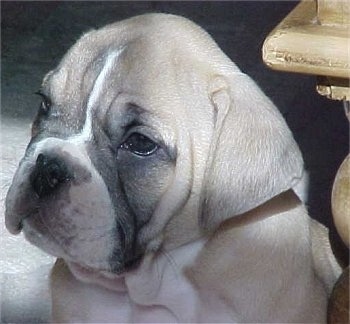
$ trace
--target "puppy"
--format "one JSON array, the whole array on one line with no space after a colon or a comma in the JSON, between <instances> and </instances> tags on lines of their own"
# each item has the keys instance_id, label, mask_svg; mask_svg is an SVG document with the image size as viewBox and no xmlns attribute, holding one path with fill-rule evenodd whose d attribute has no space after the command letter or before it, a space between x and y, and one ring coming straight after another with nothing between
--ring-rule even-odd
<instances>
[{"instance_id":1,"label":"puppy","mask_svg":"<svg viewBox=\"0 0 350 324\"><path fill-rule=\"evenodd\" d=\"M325 322L327 294L340 270L330 250L325 231L318 223L311 221L304 206L293 190L303 177L303 161L299 150L285 122L274 105L248 76L242 73L202 29L184 18L166 14L149 14L125 20L85 34L66 54L57 68L45 75L40 93L43 99L32 129L32 138L15 175L6 200L6 222L8 230L13 233L23 231L28 241L59 258L52 273L53 322Z\"/></svg>"}]
</instances>

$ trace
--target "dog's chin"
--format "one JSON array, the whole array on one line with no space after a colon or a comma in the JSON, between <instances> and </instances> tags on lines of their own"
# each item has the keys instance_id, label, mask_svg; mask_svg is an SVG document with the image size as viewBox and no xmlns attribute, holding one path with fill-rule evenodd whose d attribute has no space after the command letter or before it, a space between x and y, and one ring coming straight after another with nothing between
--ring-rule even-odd
<instances>
[{"instance_id":1,"label":"dog's chin","mask_svg":"<svg viewBox=\"0 0 350 324\"><path fill-rule=\"evenodd\" d=\"M119 291L123 290L124 274L137 268L141 262L142 256L136 257L123 264L118 267L114 266L113 269L109 270L105 268L99 268L85 264L68 255L46 228L46 231L40 218L36 215L26 218L23 222L23 231L26 239L35 246L47 253L55 257L64 259L74 277L80 281L87 283L95 283L105 287L106 288Z\"/></svg>"},{"instance_id":2,"label":"dog's chin","mask_svg":"<svg viewBox=\"0 0 350 324\"><path fill-rule=\"evenodd\" d=\"M25 237L28 241L50 255L59 258L64 259L74 277L80 281L87 283L95 283L110 289L119 291L122 290L122 284L125 273L137 269L142 259L142 254L139 254L128 260L115 264L109 268L107 263L102 266L95 264L89 260L79 260L66 251L61 242L58 241L45 224L42 218L37 212L24 219L21 226Z\"/></svg>"},{"instance_id":3,"label":"dog's chin","mask_svg":"<svg viewBox=\"0 0 350 324\"><path fill-rule=\"evenodd\" d=\"M74 277L80 281L91 284L97 284L101 286L110 290L114 290L119 292L126 291L126 287L124 279L125 274L124 272L119 274L110 272L103 270L96 269L79 264L75 262L67 261L66 262L69 268Z\"/></svg>"},{"instance_id":4,"label":"dog's chin","mask_svg":"<svg viewBox=\"0 0 350 324\"><path fill-rule=\"evenodd\" d=\"M60 257L62 254L62 250L59 245L55 241L51 235L46 231L45 232L45 227L39 216L37 214L26 217L21 224L21 230L25 236L26 240L46 253L55 257Z\"/></svg>"}]
</instances>

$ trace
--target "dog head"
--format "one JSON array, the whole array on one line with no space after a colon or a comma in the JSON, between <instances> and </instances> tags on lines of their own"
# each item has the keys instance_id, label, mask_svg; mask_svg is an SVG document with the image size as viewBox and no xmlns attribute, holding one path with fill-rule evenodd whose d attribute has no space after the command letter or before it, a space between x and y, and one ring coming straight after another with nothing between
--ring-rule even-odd
<instances>
[{"instance_id":1,"label":"dog head","mask_svg":"<svg viewBox=\"0 0 350 324\"><path fill-rule=\"evenodd\" d=\"M250 78L239 70L202 29L184 18L162 14L150 14L132 18L85 34L66 54L57 68L45 76L40 93L43 99L32 128L32 138L15 175L6 200L6 223L9 230L17 234L22 228L27 239L47 252L73 263L108 273L122 273L133 267L144 254L165 246L171 248L193 240L213 230L225 220L252 209L293 186L301 178L303 168L300 153L287 126L275 107Z\"/></svg>"}]
</instances>

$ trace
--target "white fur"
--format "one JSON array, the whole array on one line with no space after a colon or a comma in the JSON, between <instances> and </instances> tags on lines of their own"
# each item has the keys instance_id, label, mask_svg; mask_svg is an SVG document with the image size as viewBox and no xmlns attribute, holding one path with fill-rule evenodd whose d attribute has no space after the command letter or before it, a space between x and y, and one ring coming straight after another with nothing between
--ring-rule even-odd
<instances>
[{"instance_id":1,"label":"white fur","mask_svg":"<svg viewBox=\"0 0 350 324\"><path fill-rule=\"evenodd\" d=\"M124 48L119 49L119 50L109 53L105 61L104 65L99 74L94 84L91 92L89 96L87 106L85 123L83 128L80 134L74 136L68 140L73 143L77 144L86 142L92 139L92 127L93 109L101 94L103 89L104 84L110 73L112 68L116 65L116 61L121 54L123 52Z\"/></svg>"},{"instance_id":2,"label":"white fur","mask_svg":"<svg viewBox=\"0 0 350 324\"><path fill-rule=\"evenodd\" d=\"M101 278L83 282L78 280L60 263L54 268L53 279L53 299L55 307L54 317L55 321L72 323L79 322L100 323L104 322L127 323L197 323L201 322L218 323L260 322L273 323L293 322L298 323L320 323L326 321L326 299L319 303L324 290L322 283L312 272L313 260L309 258L311 243L306 234L309 230L305 226L308 217L303 207L299 207L288 213L283 213L251 226L233 229L219 237L208 240L199 240L159 255L149 254L137 270L115 278ZM309 245L302 259L289 260L295 249L305 249L305 245ZM328 269L326 275L333 278L339 274L339 266L336 270L328 265L322 269ZM278 249L279 244L286 254L276 254L273 250ZM290 264L290 273L284 273L284 263ZM295 273L301 264L304 264L303 273ZM246 254L256 242L255 252ZM220 254L214 254L219 246L222 246ZM275 226L282 226L279 231ZM324 229L317 228L325 233ZM279 217L284 219L281 223Z\"/></svg>"}]
</instances>

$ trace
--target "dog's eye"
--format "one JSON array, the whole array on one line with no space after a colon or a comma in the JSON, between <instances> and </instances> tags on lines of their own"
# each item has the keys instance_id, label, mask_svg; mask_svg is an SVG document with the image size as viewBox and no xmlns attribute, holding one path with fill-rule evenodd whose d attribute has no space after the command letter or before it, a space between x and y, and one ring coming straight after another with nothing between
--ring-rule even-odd
<instances>
[{"instance_id":1,"label":"dog's eye","mask_svg":"<svg viewBox=\"0 0 350 324\"><path fill-rule=\"evenodd\" d=\"M132 133L127 139L121 146L122 149L127 150L137 155L142 156L148 156L156 152L158 148L157 144L147 137L141 134L137 133Z\"/></svg>"},{"instance_id":2,"label":"dog's eye","mask_svg":"<svg viewBox=\"0 0 350 324\"><path fill-rule=\"evenodd\" d=\"M42 100L39 107L39 111L45 115L47 115L49 112L51 105L51 100L44 94L40 91L34 93L38 95L42 98Z\"/></svg>"}]
</instances>

